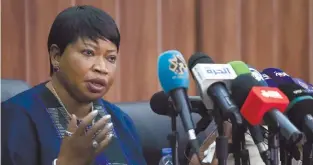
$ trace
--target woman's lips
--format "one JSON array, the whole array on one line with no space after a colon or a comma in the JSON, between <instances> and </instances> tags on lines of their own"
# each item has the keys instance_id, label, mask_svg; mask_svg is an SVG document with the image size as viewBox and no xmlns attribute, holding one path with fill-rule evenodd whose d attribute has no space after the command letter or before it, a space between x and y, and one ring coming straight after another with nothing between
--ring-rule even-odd
<instances>
[{"instance_id":1,"label":"woman's lips","mask_svg":"<svg viewBox=\"0 0 313 165\"><path fill-rule=\"evenodd\" d=\"M106 81L102 79L92 79L94 80L89 80L87 81L87 85L86 85L88 90L93 93L99 93L103 92L104 88L105 90L106 85Z\"/></svg>"}]
</instances>

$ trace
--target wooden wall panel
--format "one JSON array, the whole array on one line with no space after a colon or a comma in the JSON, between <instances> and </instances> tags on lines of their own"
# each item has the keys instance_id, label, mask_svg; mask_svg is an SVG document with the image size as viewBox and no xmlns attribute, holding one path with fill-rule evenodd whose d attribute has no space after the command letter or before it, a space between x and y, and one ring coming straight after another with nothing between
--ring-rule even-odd
<instances>
[{"instance_id":1,"label":"wooden wall panel","mask_svg":"<svg viewBox=\"0 0 313 165\"><path fill-rule=\"evenodd\" d=\"M290 0L278 0L278 8L279 16L277 20L280 26L279 31L280 35L278 47L279 51L279 66L287 72L296 77L301 77L308 82L309 78L309 42L309 1L305 0L300 0L296 1Z\"/></svg>"},{"instance_id":2,"label":"wooden wall panel","mask_svg":"<svg viewBox=\"0 0 313 165\"><path fill-rule=\"evenodd\" d=\"M23 14L26 9L25 6L25 1L17 1L3 0L2 3L1 24L2 24L1 31L1 39L2 43L1 48L2 53L1 58L1 77L16 79L26 80L27 68L25 52L26 52L25 37L25 29L24 27L26 22Z\"/></svg>"},{"instance_id":3,"label":"wooden wall panel","mask_svg":"<svg viewBox=\"0 0 313 165\"><path fill-rule=\"evenodd\" d=\"M161 16L162 20L161 24L162 34L161 33L162 41L161 39L162 45L162 52L168 50L179 50L183 54L185 59L188 64L189 57L195 52L196 32L195 34L196 29L195 22L195 1L185 0L175 1L171 1L173 0L167 1L163 0L160 5L161 7ZM191 95L195 95L195 84L190 74L190 87L187 92Z\"/></svg>"},{"instance_id":4,"label":"wooden wall panel","mask_svg":"<svg viewBox=\"0 0 313 165\"><path fill-rule=\"evenodd\" d=\"M25 29L25 33L26 43L25 41L26 49L25 53L26 57L26 64L29 65L25 68L27 73L27 80L31 84L36 84L44 81L48 79L50 72L49 61L49 57L47 45L47 41L50 28L55 18L59 12L71 5L71 1L69 0L41 1L43 0L27 0L25 14L26 19L26 23L24 27Z\"/></svg>"},{"instance_id":5,"label":"wooden wall panel","mask_svg":"<svg viewBox=\"0 0 313 165\"><path fill-rule=\"evenodd\" d=\"M125 101L144 100L149 100L152 95L158 90L158 80L156 72L158 51L157 50L157 9L156 11L157 0L152 0L148 1L144 0L128 1L130 0L121 0L120 5L120 27L122 39L121 40L120 66L122 70L120 82L122 85L118 87L120 88L121 100Z\"/></svg>"},{"instance_id":6,"label":"wooden wall panel","mask_svg":"<svg viewBox=\"0 0 313 165\"><path fill-rule=\"evenodd\" d=\"M157 58L164 50L175 49L181 51L187 62L191 54L201 50L209 55L218 63L222 63L237 60L242 60L258 69L262 69L271 66L281 68L295 77L300 77L313 83L313 0L172 0L53 0L2 0L1 38L2 72L2 78L10 78L24 80L33 85L49 79L49 61L46 43L49 30L53 20L58 13L69 6L86 4L98 7L106 11L116 20L121 32L121 44L118 62L118 70L115 83L106 98L111 101L130 101L149 100L152 94L161 90L157 76ZM195 94L195 84L190 76L191 85L189 91L190 96Z\"/></svg>"},{"instance_id":7,"label":"wooden wall panel","mask_svg":"<svg viewBox=\"0 0 313 165\"><path fill-rule=\"evenodd\" d=\"M275 67L276 63L276 55L273 49L276 35L275 32L275 20L274 10L274 5L273 0L254 1L246 0L242 0L241 17L241 35L239 41L241 41L242 49L241 53L242 55L242 60L260 70L271 66Z\"/></svg>"},{"instance_id":8,"label":"wooden wall panel","mask_svg":"<svg viewBox=\"0 0 313 165\"><path fill-rule=\"evenodd\" d=\"M313 83L313 0L309 0L309 36L308 34L309 38L309 52L310 50L309 55L309 82Z\"/></svg>"},{"instance_id":9,"label":"wooden wall panel","mask_svg":"<svg viewBox=\"0 0 313 165\"><path fill-rule=\"evenodd\" d=\"M240 6L239 1L219 0L201 0L200 10L201 14L200 22L202 23L201 28L201 44L201 51L206 53L217 63L228 62L237 59L237 60L241 58L241 54L240 49L241 49L240 36L240 24L241 26L240 17Z\"/></svg>"}]
</instances>

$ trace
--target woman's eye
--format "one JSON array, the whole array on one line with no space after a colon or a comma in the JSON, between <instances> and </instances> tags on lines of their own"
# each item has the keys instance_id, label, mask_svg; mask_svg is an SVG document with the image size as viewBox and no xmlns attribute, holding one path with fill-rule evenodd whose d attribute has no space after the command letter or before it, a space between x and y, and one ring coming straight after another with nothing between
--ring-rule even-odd
<instances>
[{"instance_id":1,"label":"woman's eye","mask_svg":"<svg viewBox=\"0 0 313 165\"><path fill-rule=\"evenodd\" d=\"M116 56L110 56L107 58L109 62L114 63L116 62Z\"/></svg>"},{"instance_id":2,"label":"woman's eye","mask_svg":"<svg viewBox=\"0 0 313 165\"><path fill-rule=\"evenodd\" d=\"M94 52L91 50L83 50L83 54L87 56L94 56Z\"/></svg>"}]
</instances>

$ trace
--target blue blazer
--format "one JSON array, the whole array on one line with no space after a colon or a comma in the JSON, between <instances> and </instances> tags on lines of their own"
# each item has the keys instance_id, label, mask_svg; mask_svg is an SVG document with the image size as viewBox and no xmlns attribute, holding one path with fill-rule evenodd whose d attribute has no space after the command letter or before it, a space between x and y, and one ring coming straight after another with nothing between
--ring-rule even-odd
<instances>
[{"instance_id":1,"label":"blue blazer","mask_svg":"<svg viewBox=\"0 0 313 165\"><path fill-rule=\"evenodd\" d=\"M42 83L2 103L1 118L1 158L2 164L7 165L51 165L54 159L57 158L59 153L62 139L58 137L58 134L54 124L51 119L44 103L44 98L42 97L42 93L47 92L48 88L45 87L45 83ZM111 121L112 121L118 138L125 156L129 165L146 165L143 155L140 140L131 118L116 106L100 98L98 102L105 106L107 111L111 116ZM100 162L94 163L98 165L104 165Z\"/></svg>"}]
</instances>

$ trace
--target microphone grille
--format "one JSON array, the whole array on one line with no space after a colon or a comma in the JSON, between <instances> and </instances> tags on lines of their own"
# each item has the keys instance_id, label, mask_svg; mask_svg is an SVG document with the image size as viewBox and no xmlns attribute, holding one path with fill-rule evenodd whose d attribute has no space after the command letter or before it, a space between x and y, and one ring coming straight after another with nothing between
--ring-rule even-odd
<instances>
[{"instance_id":1,"label":"microphone grille","mask_svg":"<svg viewBox=\"0 0 313 165\"><path fill-rule=\"evenodd\" d=\"M201 52L197 52L195 53L189 58L188 63L188 67L190 71L191 71L191 70L196 64L201 63L203 63L210 64L215 62L206 54Z\"/></svg>"},{"instance_id":2,"label":"microphone grille","mask_svg":"<svg viewBox=\"0 0 313 165\"><path fill-rule=\"evenodd\" d=\"M264 86L259 82L253 77L252 77L250 73L248 74L242 74L238 76L232 81L231 85L232 97L234 101L240 109L244 103L249 94L249 93L254 86Z\"/></svg>"},{"instance_id":3,"label":"microphone grille","mask_svg":"<svg viewBox=\"0 0 313 165\"><path fill-rule=\"evenodd\" d=\"M160 115L168 115L169 113L170 108L169 101L169 96L163 91L161 91L156 93L151 97L150 102L150 106L153 112Z\"/></svg>"}]
</instances>

